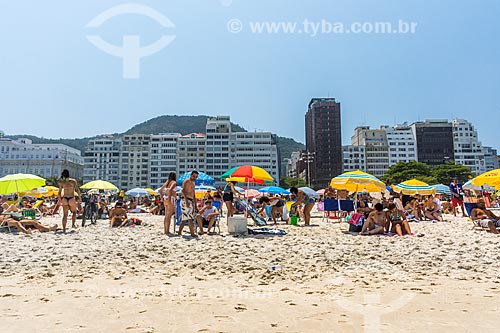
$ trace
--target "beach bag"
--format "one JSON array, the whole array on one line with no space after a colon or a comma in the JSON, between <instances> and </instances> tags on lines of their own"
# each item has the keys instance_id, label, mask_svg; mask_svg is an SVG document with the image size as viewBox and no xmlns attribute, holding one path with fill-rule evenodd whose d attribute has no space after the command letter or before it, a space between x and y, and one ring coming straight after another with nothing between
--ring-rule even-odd
<instances>
[{"instance_id":1,"label":"beach bag","mask_svg":"<svg viewBox=\"0 0 500 333\"><path fill-rule=\"evenodd\" d=\"M348 222L350 225L361 226L361 228L364 222L364 214L356 213L355 213L351 215L351 217Z\"/></svg>"}]
</instances>

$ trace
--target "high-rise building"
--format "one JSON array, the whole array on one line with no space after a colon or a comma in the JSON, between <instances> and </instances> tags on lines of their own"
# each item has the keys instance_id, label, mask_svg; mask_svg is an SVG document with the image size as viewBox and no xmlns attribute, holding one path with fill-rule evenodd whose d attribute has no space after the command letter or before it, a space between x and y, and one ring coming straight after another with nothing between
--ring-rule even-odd
<instances>
[{"instance_id":1,"label":"high-rise building","mask_svg":"<svg viewBox=\"0 0 500 333\"><path fill-rule=\"evenodd\" d=\"M344 157L343 164L344 172L360 170L361 171L367 172L365 152L365 146L359 145L344 145L343 148L343 159Z\"/></svg>"},{"instance_id":2,"label":"high-rise building","mask_svg":"<svg viewBox=\"0 0 500 333\"><path fill-rule=\"evenodd\" d=\"M478 139L477 131L471 123L463 119L454 119L452 122L453 132L455 163L470 167L472 172L478 175L483 173L486 171L485 158L485 152L481 143Z\"/></svg>"},{"instance_id":3,"label":"high-rise building","mask_svg":"<svg viewBox=\"0 0 500 333\"><path fill-rule=\"evenodd\" d=\"M84 183L95 180L104 180L112 183L119 188L122 188L121 179L121 173L128 174L128 165L122 166L121 160L122 142L121 138L110 136L104 136L99 138L91 139L88 143L84 155L84 168L83 181Z\"/></svg>"},{"instance_id":4,"label":"high-rise building","mask_svg":"<svg viewBox=\"0 0 500 333\"><path fill-rule=\"evenodd\" d=\"M170 172L176 172L177 168L178 140L181 138L179 133L167 133L163 134L159 134L151 135L150 141L150 149L149 172L150 177L149 180L149 187L156 189L162 186L167 179ZM178 172L177 177L179 176Z\"/></svg>"},{"instance_id":5,"label":"high-rise building","mask_svg":"<svg viewBox=\"0 0 500 333\"><path fill-rule=\"evenodd\" d=\"M194 170L206 172L206 135L199 133L191 133L180 137L178 141L177 154L177 165L178 177L183 174Z\"/></svg>"},{"instance_id":6,"label":"high-rise building","mask_svg":"<svg viewBox=\"0 0 500 333\"><path fill-rule=\"evenodd\" d=\"M33 144L31 139L23 138L16 140L0 137L0 177L10 174L21 173L26 173L38 175L44 178L54 177L60 177L62 170L67 169L70 173L71 178L81 179L83 175L83 169L84 161L79 150L75 149L63 144Z\"/></svg>"},{"instance_id":7,"label":"high-rise building","mask_svg":"<svg viewBox=\"0 0 500 333\"><path fill-rule=\"evenodd\" d=\"M121 186L128 189L135 188L144 188L148 187L150 176L149 170L150 148L150 135L140 134L134 134L132 135L125 135L122 140L121 161L121 170L120 174L121 182Z\"/></svg>"},{"instance_id":8,"label":"high-rise building","mask_svg":"<svg viewBox=\"0 0 500 333\"><path fill-rule=\"evenodd\" d=\"M387 134L385 129L371 129L367 126L360 126L355 129L355 133L351 138L351 146L363 146L365 151L364 151L366 167L366 172L378 177L382 176L389 169L389 150L387 138Z\"/></svg>"},{"instance_id":9,"label":"high-rise building","mask_svg":"<svg viewBox=\"0 0 500 333\"><path fill-rule=\"evenodd\" d=\"M331 178L341 174L343 170L343 155L341 131L341 110L340 103L336 102L334 98L315 98L310 101L307 112L305 116L306 146L307 153L314 153L314 161L311 165L311 183L316 187L326 187L330 182Z\"/></svg>"},{"instance_id":10,"label":"high-rise building","mask_svg":"<svg viewBox=\"0 0 500 333\"><path fill-rule=\"evenodd\" d=\"M232 131L230 117L228 116L218 116L207 119L206 132L206 162L205 166L207 174L217 180L219 179L219 176L234 166L230 163L230 143Z\"/></svg>"},{"instance_id":11,"label":"high-rise building","mask_svg":"<svg viewBox=\"0 0 500 333\"><path fill-rule=\"evenodd\" d=\"M494 170L499 168L499 163L498 154L497 150L491 147L483 147L485 166L485 172L488 171Z\"/></svg>"},{"instance_id":12,"label":"high-rise building","mask_svg":"<svg viewBox=\"0 0 500 333\"><path fill-rule=\"evenodd\" d=\"M231 134L230 157L230 163L231 167L245 165L251 165L263 168L265 170L279 183L279 159L276 139L276 135L268 132L234 132Z\"/></svg>"},{"instance_id":13,"label":"high-rise building","mask_svg":"<svg viewBox=\"0 0 500 333\"><path fill-rule=\"evenodd\" d=\"M438 165L455 160L453 134L452 124L448 120L437 119L439 120L427 120L424 122L417 122L412 124L412 128L416 138L417 158L419 162L422 162L432 166Z\"/></svg>"},{"instance_id":14,"label":"high-rise building","mask_svg":"<svg viewBox=\"0 0 500 333\"><path fill-rule=\"evenodd\" d=\"M297 164L301 157L301 152L299 151L297 152L292 152L290 158L285 160L286 162L286 167L285 171L286 173L286 177L292 178L296 178L298 177L297 168Z\"/></svg>"},{"instance_id":15,"label":"high-rise building","mask_svg":"<svg viewBox=\"0 0 500 333\"><path fill-rule=\"evenodd\" d=\"M386 130L387 139L389 150L389 167L400 162L404 162L405 163L415 161L417 160L416 143L415 136L411 127L405 123L404 124L393 126L386 126L380 127Z\"/></svg>"}]
</instances>

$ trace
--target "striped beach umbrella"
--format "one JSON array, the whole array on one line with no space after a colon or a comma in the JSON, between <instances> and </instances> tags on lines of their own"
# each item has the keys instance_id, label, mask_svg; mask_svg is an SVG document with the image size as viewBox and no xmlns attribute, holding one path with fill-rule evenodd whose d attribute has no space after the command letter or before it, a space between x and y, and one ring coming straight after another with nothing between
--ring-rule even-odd
<instances>
[{"instance_id":1,"label":"striped beach umbrella","mask_svg":"<svg viewBox=\"0 0 500 333\"><path fill-rule=\"evenodd\" d=\"M195 184L198 185L211 185L215 184L215 179L210 176L202 172L199 172ZM181 186L184 181L190 177L191 173L192 172L187 172L179 177L177 181L177 182Z\"/></svg>"},{"instance_id":2,"label":"striped beach umbrella","mask_svg":"<svg viewBox=\"0 0 500 333\"><path fill-rule=\"evenodd\" d=\"M451 190L450 192L449 186L447 186L443 184L436 184L431 186L436 189L436 193L438 194L442 194L451 195Z\"/></svg>"},{"instance_id":3,"label":"striped beach umbrella","mask_svg":"<svg viewBox=\"0 0 500 333\"><path fill-rule=\"evenodd\" d=\"M273 177L266 171L260 167L248 165L246 165L238 168L231 174L231 178L235 178L252 179L259 181L274 181Z\"/></svg>"},{"instance_id":4,"label":"striped beach umbrella","mask_svg":"<svg viewBox=\"0 0 500 333\"><path fill-rule=\"evenodd\" d=\"M370 174L358 170L356 171L346 172L336 177L331 180L330 185L333 188L341 190L346 190L350 192L359 192L363 191L370 192L381 192L385 191L386 187L384 183L374 176Z\"/></svg>"},{"instance_id":5,"label":"striped beach umbrella","mask_svg":"<svg viewBox=\"0 0 500 333\"><path fill-rule=\"evenodd\" d=\"M394 192L403 194L408 195L431 195L436 193L436 189L421 181L414 179L406 181L392 187Z\"/></svg>"}]
</instances>

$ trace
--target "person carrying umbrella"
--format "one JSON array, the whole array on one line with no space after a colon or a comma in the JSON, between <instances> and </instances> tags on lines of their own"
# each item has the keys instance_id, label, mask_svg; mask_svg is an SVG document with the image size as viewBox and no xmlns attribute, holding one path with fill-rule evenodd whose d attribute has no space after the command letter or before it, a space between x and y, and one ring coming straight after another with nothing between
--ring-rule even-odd
<instances>
[{"instance_id":1,"label":"person carrying umbrella","mask_svg":"<svg viewBox=\"0 0 500 333\"><path fill-rule=\"evenodd\" d=\"M67 220L69 211L70 209L72 213L72 228L76 228L77 199L75 197L78 193L78 204L81 204L81 194L76 180L70 177L68 169L63 169L61 176L61 180L59 185L58 198L60 203L62 203L63 211L62 226L63 224L63 232L67 232L66 231Z\"/></svg>"}]
</instances>

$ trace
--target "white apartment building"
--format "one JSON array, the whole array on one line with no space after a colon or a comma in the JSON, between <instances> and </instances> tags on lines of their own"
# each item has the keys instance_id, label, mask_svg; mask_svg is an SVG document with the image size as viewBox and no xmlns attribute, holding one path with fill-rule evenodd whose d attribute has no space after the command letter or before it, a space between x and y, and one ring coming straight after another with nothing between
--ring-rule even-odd
<instances>
[{"instance_id":1,"label":"white apartment building","mask_svg":"<svg viewBox=\"0 0 500 333\"><path fill-rule=\"evenodd\" d=\"M279 183L279 160L276 140L276 136L268 132L237 132L231 134L230 159L230 163L231 167L245 165L253 165L264 169Z\"/></svg>"},{"instance_id":2,"label":"white apartment building","mask_svg":"<svg viewBox=\"0 0 500 333\"><path fill-rule=\"evenodd\" d=\"M297 152L292 152L290 158L285 160L287 164L286 167L286 177L294 178L298 177L297 168L297 164L298 162L301 158L301 152L299 151Z\"/></svg>"},{"instance_id":3,"label":"white apartment building","mask_svg":"<svg viewBox=\"0 0 500 333\"><path fill-rule=\"evenodd\" d=\"M365 146L351 145L343 146L343 168L344 172L360 170L366 172L366 165Z\"/></svg>"},{"instance_id":4,"label":"white apartment building","mask_svg":"<svg viewBox=\"0 0 500 333\"><path fill-rule=\"evenodd\" d=\"M178 177L187 172L195 170L205 172L206 168L206 135L199 133L192 133L179 137L177 151L177 169Z\"/></svg>"},{"instance_id":5,"label":"white apartment building","mask_svg":"<svg viewBox=\"0 0 500 333\"><path fill-rule=\"evenodd\" d=\"M485 156L485 152L481 143L478 139L477 131L471 123L463 119L454 119L452 122L455 162L471 168L472 172L478 175L486 171Z\"/></svg>"},{"instance_id":6,"label":"white apartment building","mask_svg":"<svg viewBox=\"0 0 500 333\"><path fill-rule=\"evenodd\" d=\"M386 133L389 150L389 167L400 162L411 162L417 160L416 147L416 140L413 131L412 127L404 123L404 124L393 126L382 126L381 129L385 129Z\"/></svg>"},{"instance_id":7,"label":"white apartment building","mask_svg":"<svg viewBox=\"0 0 500 333\"><path fill-rule=\"evenodd\" d=\"M492 148L493 147L483 147L484 156L485 160L485 172L489 171L494 170L499 168L499 163L497 150Z\"/></svg>"},{"instance_id":8,"label":"white apartment building","mask_svg":"<svg viewBox=\"0 0 500 333\"><path fill-rule=\"evenodd\" d=\"M120 189L122 187L121 180L121 171L128 172L128 167L124 169L121 162L122 144L122 138L110 136L104 136L102 137L90 140L86 148L84 156L84 168L83 181L84 183L95 180L104 180L112 183Z\"/></svg>"},{"instance_id":9,"label":"white apartment building","mask_svg":"<svg viewBox=\"0 0 500 333\"><path fill-rule=\"evenodd\" d=\"M138 188L145 188L149 186L150 175L149 171L150 167L149 163L150 161L150 144L151 136L143 134L136 134L132 135L125 135L122 139L121 161L120 170L121 186L127 189Z\"/></svg>"},{"instance_id":10,"label":"white apartment building","mask_svg":"<svg viewBox=\"0 0 500 333\"><path fill-rule=\"evenodd\" d=\"M149 174L150 176L148 186L154 189L156 189L163 185L168 178L169 172L177 172L177 177L179 177L179 173L177 170L177 164L178 142L180 135L179 133L166 133L164 134L151 135L150 144L150 153Z\"/></svg>"},{"instance_id":11,"label":"white apartment building","mask_svg":"<svg viewBox=\"0 0 500 333\"><path fill-rule=\"evenodd\" d=\"M225 183L219 180L219 176L234 166L231 162L229 154L231 135L232 132L230 118L229 116L216 116L218 117L209 118L206 127L206 155L205 172L216 180L218 185Z\"/></svg>"},{"instance_id":12,"label":"white apartment building","mask_svg":"<svg viewBox=\"0 0 500 333\"><path fill-rule=\"evenodd\" d=\"M75 149L63 144L33 144L32 140L24 138L16 140L0 137L0 177L10 174L21 173L35 174L44 178L55 177L60 177L62 170L68 169L72 178L81 179L83 174L83 167L84 161L79 150Z\"/></svg>"}]
</instances>

